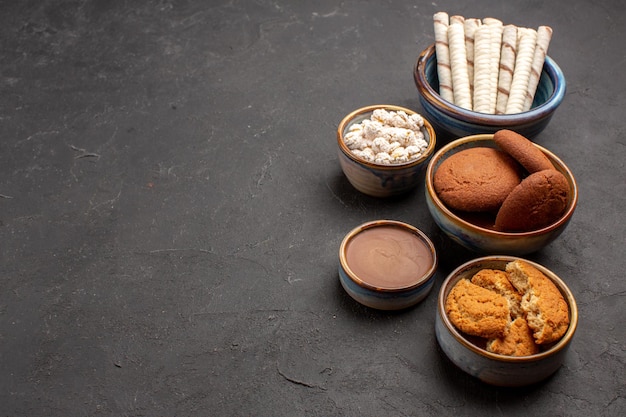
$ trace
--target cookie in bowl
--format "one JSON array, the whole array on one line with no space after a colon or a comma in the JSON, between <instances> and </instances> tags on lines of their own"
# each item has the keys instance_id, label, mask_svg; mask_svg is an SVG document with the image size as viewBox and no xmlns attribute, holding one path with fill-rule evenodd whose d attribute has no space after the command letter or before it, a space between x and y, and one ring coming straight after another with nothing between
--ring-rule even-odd
<instances>
[{"instance_id":1,"label":"cookie in bowl","mask_svg":"<svg viewBox=\"0 0 626 417\"><path fill-rule=\"evenodd\" d=\"M492 256L474 259L458 267L447 276L439 290L435 322L436 338L444 354L461 370L486 383L499 386L521 386L533 384L546 379L560 368L576 331L578 320L578 310L573 294L562 279L546 267L525 259L511 256ZM487 286L479 285L474 278L485 271L498 271L509 280L508 292L513 288L521 299L519 312L512 313L510 300L488 285L493 280L487 280ZM451 300L458 298L458 293L465 293L465 315L478 317L488 332L476 332L474 327L465 327L460 324L450 307ZM482 300L496 300L493 308L486 308ZM468 284L482 289L467 292ZM509 317L504 316L503 311L508 311Z\"/></svg>"},{"instance_id":2,"label":"cookie in bowl","mask_svg":"<svg viewBox=\"0 0 626 417\"><path fill-rule=\"evenodd\" d=\"M549 244L561 234L569 223L577 206L578 192L576 180L567 165L552 152L526 139L532 147L542 153L551 164L552 169L529 173L520 162L509 154L520 170L519 182L513 187L509 184L509 193L499 207L482 210L474 201L492 197L489 191L480 192L480 188L466 199L472 202L472 210L455 205L449 204L440 186L436 186L439 169L444 166L444 173L447 161L469 150L491 148L493 154L496 150L507 153L494 140L495 134L482 134L469 136L455 140L445 145L435 153L429 162L425 177L425 190L427 207L434 221L443 232L453 240L468 249L479 253L490 254L495 253L520 256L537 251ZM492 164L485 157L476 163L478 166ZM498 175L490 181L499 181ZM500 220L496 223L496 218L500 213ZM473 179L467 175L464 180ZM480 187L479 182L472 187Z\"/></svg>"}]
</instances>

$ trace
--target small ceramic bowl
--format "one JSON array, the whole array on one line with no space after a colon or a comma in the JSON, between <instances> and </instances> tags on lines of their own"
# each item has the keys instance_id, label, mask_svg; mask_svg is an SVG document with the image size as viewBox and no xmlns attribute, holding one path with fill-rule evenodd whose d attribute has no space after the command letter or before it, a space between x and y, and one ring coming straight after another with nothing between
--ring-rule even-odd
<instances>
[{"instance_id":1,"label":"small ceramic bowl","mask_svg":"<svg viewBox=\"0 0 626 417\"><path fill-rule=\"evenodd\" d=\"M560 67L550 57L546 57L543 69L531 109L528 111L516 114L498 115L487 114L471 111L457 106L442 98L438 92L439 86L435 48L433 44L420 53L414 69L414 80L418 90L419 99L424 111L424 116L430 120L440 140L445 141L473 134L492 133L501 129L507 129L515 131L531 139L537 136L547 125L564 98L566 90L566 82Z\"/></svg>"},{"instance_id":2,"label":"small ceramic bowl","mask_svg":"<svg viewBox=\"0 0 626 417\"><path fill-rule=\"evenodd\" d=\"M339 251L339 277L341 285L354 300L368 307L381 310L398 310L408 308L422 301L429 293L433 287L438 260L435 248L430 239L421 231L406 223L390 220L377 220L362 224L349 232L342 241Z\"/></svg>"},{"instance_id":3,"label":"small ceramic bowl","mask_svg":"<svg viewBox=\"0 0 626 417\"><path fill-rule=\"evenodd\" d=\"M539 353L528 356L513 357L489 352L456 329L445 313L445 301L452 288L460 279L471 278L475 273L484 268L504 270L507 263L520 258L503 256L487 256L470 261L460 266L451 273L442 284L438 297L435 324L436 338L442 350L449 359L463 371L489 384L500 386L521 386L533 384L545 379L558 370L562 363L576 330L578 321L578 311L574 297L564 282L555 274L546 268L531 261L524 260L537 268L554 283L563 296L569 307L570 323L568 330L560 340Z\"/></svg>"},{"instance_id":4,"label":"small ceramic bowl","mask_svg":"<svg viewBox=\"0 0 626 417\"><path fill-rule=\"evenodd\" d=\"M535 144L550 160L558 171L565 176L570 186L569 198L565 212L557 221L541 229L525 232L501 232L493 229L486 219L479 219L478 215L473 218L463 217L458 213L448 209L438 196L433 186L434 176L437 169L446 158L462 150L477 147L485 147L498 148L493 139L493 134L482 134L469 136L455 140L443 146L431 159L426 170L425 179L426 185L425 190L427 207L434 221L445 234L464 247L478 253L489 254L499 254L520 256L534 252L546 246L559 236L569 223L577 206L578 196L577 184L571 171L556 155L544 148Z\"/></svg>"},{"instance_id":5,"label":"small ceramic bowl","mask_svg":"<svg viewBox=\"0 0 626 417\"><path fill-rule=\"evenodd\" d=\"M414 189L421 183L426 163L435 150L436 138L434 130L429 122L424 119L423 133L428 146L422 156L417 159L404 163L389 165L378 164L364 160L351 152L344 142L344 136L348 131L351 125L358 123L370 118L374 110L381 108L391 111L403 111L409 115L416 113L409 109L392 105L372 105L355 110L346 116L340 123L337 130L338 156L341 167L348 180L356 189L365 194L376 197L387 197L402 194Z\"/></svg>"}]
</instances>

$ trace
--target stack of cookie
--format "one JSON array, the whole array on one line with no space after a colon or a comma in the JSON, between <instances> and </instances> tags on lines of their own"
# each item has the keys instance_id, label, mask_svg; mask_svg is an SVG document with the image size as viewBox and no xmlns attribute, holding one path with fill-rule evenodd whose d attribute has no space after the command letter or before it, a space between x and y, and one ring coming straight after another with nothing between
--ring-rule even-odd
<instances>
[{"instance_id":1,"label":"stack of cookie","mask_svg":"<svg viewBox=\"0 0 626 417\"><path fill-rule=\"evenodd\" d=\"M461 212L495 215L493 226L496 230L506 232L525 232L539 229L555 222L566 210L570 189L568 181L562 173L557 171L547 156L528 139L510 130L500 130L494 134L494 140L498 148L478 147L462 150L443 161L434 174L433 183L437 195L449 209Z\"/></svg>"},{"instance_id":2,"label":"stack of cookie","mask_svg":"<svg viewBox=\"0 0 626 417\"><path fill-rule=\"evenodd\" d=\"M511 356L526 356L538 353L545 347L554 344L565 334L569 325L569 310L566 302L554 283L539 270L523 260L516 260L506 264L506 270L482 269L469 279L460 279L448 294L445 305L445 312L454 326L464 334L484 339L486 351Z\"/></svg>"}]
</instances>

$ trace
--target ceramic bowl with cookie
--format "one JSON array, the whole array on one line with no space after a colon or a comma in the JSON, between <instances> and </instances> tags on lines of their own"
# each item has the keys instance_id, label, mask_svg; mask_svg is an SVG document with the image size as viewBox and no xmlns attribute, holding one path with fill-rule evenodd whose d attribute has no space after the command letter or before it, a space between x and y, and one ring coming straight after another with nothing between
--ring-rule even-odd
<instances>
[{"instance_id":1,"label":"ceramic bowl with cookie","mask_svg":"<svg viewBox=\"0 0 626 417\"><path fill-rule=\"evenodd\" d=\"M472 135L450 142L437 151L430 161L425 176L425 190L427 207L434 221L447 236L464 247L477 253L521 256L540 250L561 235L571 220L577 205L578 189L574 176L565 163L549 150L510 130L502 130L492 134Z\"/></svg>"},{"instance_id":2,"label":"ceramic bowl with cookie","mask_svg":"<svg viewBox=\"0 0 626 417\"><path fill-rule=\"evenodd\" d=\"M345 291L356 301L368 307L380 310L401 310L415 305L423 300L431 292L435 279L435 273L438 263L436 250L432 242L422 231L407 223L391 220L375 220L360 225L351 230L344 238L339 248L339 280Z\"/></svg>"},{"instance_id":3,"label":"ceramic bowl with cookie","mask_svg":"<svg viewBox=\"0 0 626 417\"><path fill-rule=\"evenodd\" d=\"M422 182L426 164L434 152L436 144L436 136L431 124L415 111L395 105L371 105L354 110L344 117L339 124L337 133L338 156L340 165L349 182L360 192L375 197L388 197L403 194L417 188Z\"/></svg>"},{"instance_id":4,"label":"ceramic bowl with cookie","mask_svg":"<svg viewBox=\"0 0 626 417\"><path fill-rule=\"evenodd\" d=\"M439 291L435 327L437 340L443 352L460 369L488 384L500 386L524 386L540 382L555 373L562 365L577 328L578 312L574 296L563 280L553 272L541 265L518 257L506 256L488 256L472 260L458 267L446 278Z\"/></svg>"},{"instance_id":5,"label":"ceramic bowl with cookie","mask_svg":"<svg viewBox=\"0 0 626 417\"><path fill-rule=\"evenodd\" d=\"M442 98L440 94L435 45L433 44L421 52L415 64L413 74L415 83L417 87L419 100L424 112L424 116L430 120L434 127L441 142L446 142L453 139L470 135L485 133L492 133L501 129L510 129L532 139L545 129L565 97L566 87L566 81L562 70L551 57L546 56L532 104L529 110L511 114L492 114L469 110Z\"/></svg>"}]
</instances>

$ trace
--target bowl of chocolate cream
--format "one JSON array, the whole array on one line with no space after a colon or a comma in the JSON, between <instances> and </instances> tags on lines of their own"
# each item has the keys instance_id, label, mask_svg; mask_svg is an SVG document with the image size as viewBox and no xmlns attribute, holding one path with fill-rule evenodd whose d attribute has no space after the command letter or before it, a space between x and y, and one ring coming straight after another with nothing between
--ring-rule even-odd
<instances>
[{"instance_id":1,"label":"bowl of chocolate cream","mask_svg":"<svg viewBox=\"0 0 626 417\"><path fill-rule=\"evenodd\" d=\"M381 310L398 310L408 308L422 301L432 289L438 260L435 248L430 239L420 230L409 224L392 220L375 220L360 225L349 232L344 238L340 246L339 255L340 262L339 271L340 282L345 291L356 301L368 307Z\"/></svg>"}]
</instances>

